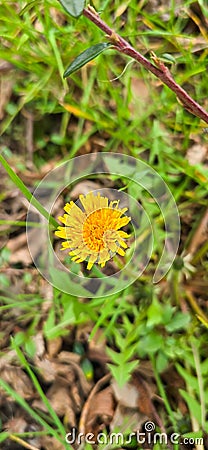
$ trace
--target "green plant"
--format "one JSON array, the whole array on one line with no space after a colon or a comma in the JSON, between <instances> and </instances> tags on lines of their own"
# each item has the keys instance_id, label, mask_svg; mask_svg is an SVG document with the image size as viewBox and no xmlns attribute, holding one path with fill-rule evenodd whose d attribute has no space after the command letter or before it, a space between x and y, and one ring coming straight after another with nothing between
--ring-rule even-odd
<instances>
[{"instance_id":1,"label":"green plant","mask_svg":"<svg viewBox=\"0 0 208 450\"><path fill-rule=\"evenodd\" d=\"M206 417L206 413L208 405L208 384L207 369L208 365L206 352L204 356L203 347L205 336L203 336L199 339L194 336L190 337L190 348L187 348L185 362L186 360L185 367L179 363L176 364L176 368L185 381L187 390L180 390L182 396L187 403L190 414L193 432L196 434L200 431L208 433L208 422Z\"/></svg>"},{"instance_id":2,"label":"green plant","mask_svg":"<svg viewBox=\"0 0 208 450\"><path fill-rule=\"evenodd\" d=\"M168 86L160 83L156 75L169 76L170 71L180 85L200 104L204 104L207 96L207 50L204 46L203 21L199 22L202 33L196 24L187 30L187 24L193 15L194 1L187 0L181 5L174 1L162 11L149 12L144 2L122 2L124 13L120 10L121 2L93 0L97 13L91 8L84 8L85 1L65 1L66 14L58 1L50 0L27 2L2 0L0 7L2 34L0 57L9 64L10 72L5 75L12 83L11 94L4 108L4 115L1 125L1 163L13 186L18 188L26 199L56 228L57 223L31 194L39 181L40 172L49 162L49 167L81 154L95 151L122 152L148 162L163 178L173 193L178 205L182 224L182 233L178 259L168 275L156 288L152 284L152 276L161 251L164 234L162 216L151 198L132 181L113 175L106 177L90 177L90 181L109 185L138 199L142 197L144 208L152 219L157 239L149 265L138 280L130 287L115 295L86 300L88 292L76 285L77 298L56 289L52 290L50 308L42 322L43 306L46 298L39 290L38 280L35 294L12 293L10 275L5 272L10 262L10 254L5 246L1 254L1 280L0 313L10 321L15 310L15 321L21 329L14 333L11 345L50 413L45 417L32 409L4 380L0 382L3 389L39 423L44 433L63 441L63 425L51 409L36 375L36 368L28 363L27 358L34 359L33 337L41 325L46 339L65 338L70 330L92 321L91 340L100 329L106 338L111 372L120 385L129 380L132 372L142 358L151 361L159 393L163 400L166 426L177 427L182 414L170 402L162 376L164 371L170 364L176 368L187 384L181 393L188 406L187 420L196 437L199 429L207 431L207 420L204 412L207 405L207 369L206 332L207 321L204 309L207 286L206 241L189 254L190 244L198 229L207 207L207 168L202 156L195 164L188 156L189 150L197 144L196 154L200 156L201 149L206 145L207 135L204 123L184 109ZM28 116L33 124L33 178L23 182L28 160L26 137ZM7 232L2 231L1 235L12 235L14 224L22 234L27 220L9 220L8 216L0 222L7 225ZM132 58L126 66L126 53L138 57L131 48L139 49L147 67L137 64ZM11 199L7 200L7 191L11 186L6 176L1 197L8 212ZM69 80L63 79L64 69L70 61L74 61L68 70L81 69L72 73ZM33 281L33 272L22 276L24 289ZM200 0L199 14L207 20L206 2ZM75 15L80 14L79 20L67 19L72 7L76 8ZM95 266L91 275L100 279L104 274ZM66 274L61 273L63 286L70 284ZM54 282L61 274L54 269L52 275ZM0 438L3 443L10 434L4 431ZM72 264L69 269L78 274L79 268ZM103 27L109 40L103 43ZM89 27L89 19L101 26L102 30L93 24ZM27 330L22 326L26 320L29 325ZM25 438L26 432L15 436ZM82 367L86 375L90 368ZM112 34L112 26L119 34ZM207 113L203 111L203 119L207 119ZM29 227L37 227L32 221ZM72 189L69 184L68 198ZM149 52L152 48L157 56ZM1 330L2 338L6 330ZM80 52L81 60L76 58ZM95 55L100 56L93 62ZM163 63L170 69L165 70Z\"/></svg>"},{"instance_id":3,"label":"green plant","mask_svg":"<svg viewBox=\"0 0 208 450\"><path fill-rule=\"evenodd\" d=\"M85 9L85 2L82 0L78 1L74 0L60 0L61 3L70 15L77 18L82 13L97 26L109 36L112 47L120 52L133 58L141 64L155 75L170 88L174 91L182 104L188 111L204 120L208 124L208 113L188 95L186 91L175 82L168 68L163 63L161 59L156 56L152 51L151 53L151 57L154 63L154 65L138 52L125 40L111 29L105 22L100 19L99 14L90 6ZM109 47L107 42L102 44L96 44L95 46L91 47L76 58L65 71L64 76L65 78L75 71L100 54Z\"/></svg>"},{"instance_id":4,"label":"green plant","mask_svg":"<svg viewBox=\"0 0 208 450\"><path fill-rule=\"evenodd\" d=\"M36 422L43 427L45 433L49 433L47 434L53 436L64 445L65 444L65 448L68 448L65 443L64 439L65 434L65 430L60 420L51 406L40 385L37 378L33 372L23 353L21 351L18 345L13 341L12 345L16 352L21 364L28 373L33 383L36 390L43 402L46 407L51 419L53 423L49 424L48 421L41 417L41 415L32 408L30 406L10 385L0 378L0 385L8 395L10 395L34 420ZM8 433L4 432L6 433L2 433L1 442L3 442L8 438ZM17 433L15 436L25 437L25 433Z\"/></svg>"}]
</instances>

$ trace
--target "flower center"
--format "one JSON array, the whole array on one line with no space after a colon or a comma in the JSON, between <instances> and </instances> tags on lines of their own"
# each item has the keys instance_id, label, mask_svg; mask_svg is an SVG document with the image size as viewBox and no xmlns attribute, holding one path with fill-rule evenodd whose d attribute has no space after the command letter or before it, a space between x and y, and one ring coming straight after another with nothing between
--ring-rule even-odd
<instances>
[{"instance_id":1,"label":"flower center","mask_svg":"<svg viewBox=\"0 0 208 450\"><path fill-rule=\"evenodd\" d=\"M109 228L109 220L112 214L110 209L106 208L102 208L95 211L88 216L85 221L83 227L83 240L90 250L97 252L105 248L106 245L104 241L104 234Z\"/></svg>"}]
</instances>

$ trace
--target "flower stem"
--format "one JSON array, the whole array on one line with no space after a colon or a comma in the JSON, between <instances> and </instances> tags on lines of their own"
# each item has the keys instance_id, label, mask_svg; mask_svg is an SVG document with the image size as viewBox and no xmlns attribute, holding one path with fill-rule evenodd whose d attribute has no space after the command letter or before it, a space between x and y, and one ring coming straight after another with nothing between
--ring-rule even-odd
<instances>
[{"instance_id":1,"label":"flower stem","mask_svg":"<svg viewBox=\"0 0 208 450\"><path fill-rule=\"evenodd\" d=\"M192 114L200 118L208 124L208 112L204 109L194 100L188 94L181 86L176 83L171 74L169 70L163 63L163 62L152 53L152 58L155 64L153 64L142 55L136 50L125 40L111 29L100 17L98 13L90 6L89 6L83 10L83 15L86 17L109 36L112 43L115 49L122 53L131 57L137 61L142 65L149 71L151 72L165 84L174 92L184 107L186 109Z\"/></svg>"}]
</instances>

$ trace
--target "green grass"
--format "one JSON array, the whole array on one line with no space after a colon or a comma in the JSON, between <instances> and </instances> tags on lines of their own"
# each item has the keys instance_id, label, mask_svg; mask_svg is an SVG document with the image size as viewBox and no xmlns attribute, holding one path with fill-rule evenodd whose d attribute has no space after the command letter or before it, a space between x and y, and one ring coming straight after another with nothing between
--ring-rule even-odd
<instances>
[{"instance_id":1,"label":"green grass","mask_svg":"<svg viewBox=\"0 0 208 450\"><path fill-rule=\"evenodd\" d=\"M32 198L31 191L21 179L27 165L26 123L25 118L29 113L33 116L34 171L41 170L47 162L62 162L89 151L121 152L145 161L164 179L176 199L182 225L181 241L177 260L162 283L152 285L152 277L161 252L162 227L161 216L148 197L144 197L144 204L151 217L155 219L154 230L159 242L145 271L139 279L120 293L83 302L78 298L54 289L52 306L44 321L45 340L67 335L70 326L80 326L90 321L94 325L90 338L94 337L97 330L102 330L107 342L107 351L111 359L110 369L118 384L127 381L138 360L146 359L152 362L159 394L164 401L164 424L182 433L204 430L208 433L208 421L204 411L208 406L207 348L206 344L208 319L194 296L190 302L189 288L195 280L207 288L207 241L196 249L189 262L184 256L207 208L207 166L202 161L192 166L185 155L193 144L207 145L206 125L183 109L173 92L135 62L128 65L129 59L110 48L87 66L73 74L67 81L63 79L64 70L77 55L90 46L107 40L102 32L82 16L77 20L70 18L56 0L46 0L30 2L2 0L0 6L2 44L0 48L0 58L11 63L12 95L5 107L5 114L1 123L0 160L7 174L7 184L9 178L27 200ZM203 23L200 31L190 18L194 1L189 0L176 7L176 2L172 0L171 5L151 12L145 7L148 2L131 1L121 17L119 10L121 1L94 0L93 4L101 13L104 20L148 58L152 49L160 59L165 53L173 56L175 61L169 65L176 81L183 87L206 109L208 95L206 38ZM20 320L31 320L28 331L14 336L11 346L15 350L20 363L31 378L36 391L46 406L51 418L42 417L4 381L0 380L1 387L43 427L44 432L63 442L64 427L50 405L27 359L31 358L35 350L32 341L41 322L41 305L45 302L40 292L34 297L27 296L25 292L9 295L10 281L4 272L1 276L5 288L0 298L0 313L9 315L15 307L19 312ZM183 415L169 400L160 375L171 363L186 382L181 393L188 407L188 429L182 430ZM135 185L124 177L110 176L109 181L117 190L123 190L134 197L138 195ZM8 216L5 223L12 234L13 226L23 228L25 220L9 221ZM38 201L33 199L33 206L48 220L48 213ZM200 0L200 17L208 20L205 1ZM9 268L9 257L3 248L1 260L2 267ZM51 224L56 227L56 220L50 217ZM96 268L93 276L102 276ZM4 433L1 442L9 437ZM32 221L29 227L38 227ZM205 294L199 292L199 300ZM34 318L34 308L38 311ZM145 89L147 100L143 97Z\"/></svg>"}]
</instances>

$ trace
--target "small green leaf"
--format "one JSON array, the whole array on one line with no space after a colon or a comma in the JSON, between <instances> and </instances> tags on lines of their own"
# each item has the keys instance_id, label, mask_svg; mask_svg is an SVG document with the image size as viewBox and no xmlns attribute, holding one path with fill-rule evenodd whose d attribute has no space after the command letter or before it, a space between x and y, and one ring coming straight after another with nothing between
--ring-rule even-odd
<instances>
[{"instance_id":1,"label":"small green leaf","mask_svg":"<svg viewBox=\"0 0 208 450\"><path fill-rule=\"evenodd\" d=\"M185 314L179 311L173 317L170 323L166 326L166 330L170 333L174 332L181 329L186 328L190 321L190 315L187 313Z\"/></svg>"},{"instance_id":2,"label":"small green leaf","mask_svg":"<svg viewBox=\"0 0 208 450\"><path fill-rule=\"evenodd\" d=\"M163 308L156 298L154 298L151 305L149 307L147 311L147 319L148 317L147 323L147 327L149 327L150 328L162 323L163 321L162 312L163 314Z\"/></svg>"},{"instance_id":3,"label":"small green leaf","mask_svg":"<svg viewBox=\"0 0 208 450\"><path fill-rule=\"evenodd\" d=\"M117 382L119 386L120 387L124 386L124 384L128 382L131 377L131 374L133 371L138 365L138 361L130 361L130 362L116 366L113 364L108 364L108 366L110 369L113 376Z\"/></svg>"},{"instance_id":4,"label":"small green leaf","mask_svg":"<svg viewBox=\"0 0 208 450\"><path fill-rule=\"evenodd\" d=\"M68 66L64 73L63 77L65 78L72 74L74 72L79 69L90 61L92 60L100 54L105 50L112 44L108 43L98 43L100 44L96 44L91 47L87 49L75 58L73 62Z\"/></svg>"},{"instance_id":5,"label":"small green leaf","mask_svg":"<svg viewBox=\"0 0 208 450\"><path fill-rule=\"evenodd\" d=\"M166 355L163 353L165 352L159 351L158 355L156 357L156 368L158 373L162 373L166 368L168 364L168 359Z\"/></svg>"},{"instance_id":6,"label":"small green leaf","mask_svg":"<svg viewBox=\"0 0 208 450\"><path fill-rule=\"evenodd\" d=\"M192 416L194 416L200 425L201 425L201 406L199 402L187 392L181 389L178 390L186 402L188 406L190 412Z\"/></svg>"},{"instance_id":7,"label":"small green leaf","mask_svg":"<svg viewBox=\"0 0 208 450\"><path fill-rule=\"evenodd\" d=\"M9 436L9 432L3 432L1 431L0 439L0 443L6 440Z\"/></svg>"},{"instance_id":8,"label":"small green leaf","mask_svg":"<svg viewBox=\"0 0 208 450\"><path fill-rule=\"evenodd\" d=\"M73 17L77 18L78 17L81 15L83 10L85 6L85 0L59 0L61 4L67 12L68 13Z\"/></svg>"},{"instance_id":9,"label":"small green leaf","mask_svg":"<svg viewBox=\"0 0 208 450\"><path fill-rule=\"evenodd\" d=\"M173 57L174 56L168 53L165 53L163 54L161 59L164 61L172 63L176 63L176 59Z\"/></svg>"}]
</instances>

